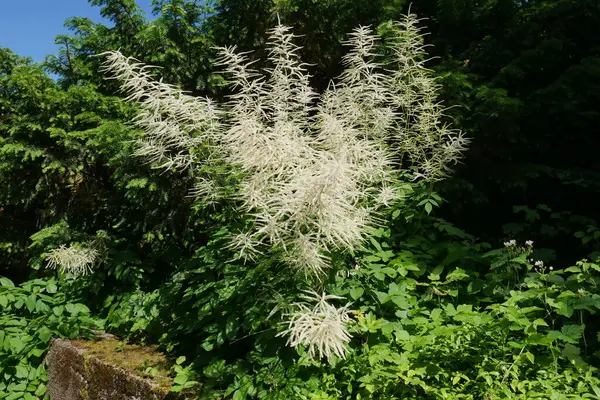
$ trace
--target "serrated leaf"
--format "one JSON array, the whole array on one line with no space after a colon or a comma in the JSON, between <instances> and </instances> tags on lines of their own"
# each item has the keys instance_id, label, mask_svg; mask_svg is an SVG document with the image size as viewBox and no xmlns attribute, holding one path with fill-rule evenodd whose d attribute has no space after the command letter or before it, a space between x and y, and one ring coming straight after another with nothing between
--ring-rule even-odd
<instances>
[{"instance_id":1,"label":"serrated leaf","mask_svg":"<svg viewBox=\"0 0 600 400\"><path fill-rule=\"evenodd\" d=\"M581 337L586 326L582 325L564 325L561 329L561 333L566 336L576 341L578 341Z\"/></svg>"}]
</instances>

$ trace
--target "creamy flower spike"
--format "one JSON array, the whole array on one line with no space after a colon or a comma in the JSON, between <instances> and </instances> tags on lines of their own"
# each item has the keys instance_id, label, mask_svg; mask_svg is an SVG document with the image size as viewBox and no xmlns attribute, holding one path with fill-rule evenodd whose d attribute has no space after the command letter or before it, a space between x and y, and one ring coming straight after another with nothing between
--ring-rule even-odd
<instances>
[{"instance_id":1,"label":"creamy flower spike","mask_svg":"<svg viewBox=\"0 0 600 400\"><path fill-rule=\"evenodd\" d=\"M89 248L77 248L70 246L61 245L60 247L49 251L46 255L47 267L53 269L59 268L64 273L69 273L78 276L84 276L92 272L95 263L99 255L97 250Z\"/></svg>"},{"instance_id":2,"label":"creamy flower spike","mask_svg":"<svg viewBox=\"0 0 600 400\"><path fill-rule=\"evenodd\" d=\"M344 299L340 297L308 291L302 296L305 301L293 305L294 311L288 315L287 329L277 336L288 336L288 345L295 347L301 344L307 348L307 354L310 359L316 356L330 358L334 355L344 359L347 352L347 343L352 339L347 329L347 323L351 321L347 310L348 306L337 308L328 302L329 300Z\"/></svg>"}]
</instances>

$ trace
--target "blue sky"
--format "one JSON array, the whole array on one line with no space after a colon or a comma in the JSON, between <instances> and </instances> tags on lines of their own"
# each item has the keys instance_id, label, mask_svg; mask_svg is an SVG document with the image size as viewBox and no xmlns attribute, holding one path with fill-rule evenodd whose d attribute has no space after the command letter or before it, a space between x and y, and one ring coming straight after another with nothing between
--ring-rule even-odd
<instances>
[{"instance_id":1,"label":"blue sky","mask_svg":"<svg viewBox=\"0 0 600 400\"><path fill-rule=\"evenodd\" d=\"M62 33L69 33L63 25L67 18L75 16L87 17L96 22L104 21L100 14L100 8L91 6L87 0L0 0L0 47L8 47L18 55L30 57L35 61L42 61L47 54L54 53L58 47L54 43L55 36ZM137 0L138 4L146 11L147 16L150 16L150 0Z\"/></svg>"}]
</instances>

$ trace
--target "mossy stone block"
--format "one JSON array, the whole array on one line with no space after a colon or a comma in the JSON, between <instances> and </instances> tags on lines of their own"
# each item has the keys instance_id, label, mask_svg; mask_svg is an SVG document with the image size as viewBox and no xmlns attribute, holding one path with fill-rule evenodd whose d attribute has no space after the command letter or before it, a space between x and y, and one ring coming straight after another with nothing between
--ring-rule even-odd
<instances>
[{"instance_id":1,"label":"mossy stone block","mask_svg":"<svg viewBox=\"0 0 600 400\"><path fill-rule=\"evenodd\" d=\"M104 339L95 341L54 339L46 359L49 375L48 393L51 400L179 400L184 398L170 391L172 381L168 376L168 364L165 356L153 348L126 344L117 340L113 337L105 337Z\"/></svg>"}]
</instances>

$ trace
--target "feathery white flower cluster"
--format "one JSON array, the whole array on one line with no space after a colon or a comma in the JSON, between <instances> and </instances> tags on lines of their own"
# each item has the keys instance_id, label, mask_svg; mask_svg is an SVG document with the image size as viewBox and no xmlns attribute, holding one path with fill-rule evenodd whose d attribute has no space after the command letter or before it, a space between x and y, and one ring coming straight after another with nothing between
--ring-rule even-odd
<instances>
[{"instance_id":1,"label":"feathery white flower cluster","mask_svg":"<svg viewBox=\"0 0 600 400\"><path fill-rule=\"evenodd\" d=\"M196 163L202 161L195 156L195 150L219 131L219 120L216 108L209 99L190 96L173 86L153 79L150 68L130 57L126 57L117 51L102 53L106 60L102 70L109 73L120 83L121 87L128 95L127 100L140 104L140 111L135 120L136 124L144 129L144 135L138 144L138 155L146 157L159 168L180 170L192 167Z\"/></svg>"},{"instance_id":2,"label":"feathery white flower cluster","mask_svg":"<svg viewBox=\"0 0 600 400\"><path fill-rule=\"evenodd\" d=\"M379 38L367 27L356 28L346 43L351 49L343 59L345 70L339 80L319 96L310 87L307 66L300 61L291 28L280 25L271 31L269 61L271 65L263 74L253 70L247 55L235 53L235 48L222 48L220 61L235 91L228 103L218 108L207 99L194 98L169 85L152 80L147 67L117 52L106 52L105 70L120 81L130 100L140 103L142 110L136 122L145 128L145 139L139 150L164 168L186 168L202 161L195 156L194 148L206 140L231 164L243 171L240 196L249 213L256 217L251 232L242 232L231 241L243 258L254 259L266 245L282 250L288 263L308 275L320 275L329 265L328 255L332 250L353 248L362 242L364 229L374 223L375 208L366 200L385 206L397 197L394 187L399 178L393 171L408 165L413 177L434 180L440 179L458 159L468 141L442 123L443 108L436 100L438 86L421 60L425 52L421 33L414 15L409 15L396 25L398 37L391 42L392 65L383 65L378 61L377 46ZM211 190L199 188L198 193L215 193L211 180L201 180Z\"/></svg>"},{"instance_id":3,"label":"feathery white flower cluster","mask_svg":"<svg viewBox=\"0 0 600 400\"><path fill-rule=\"evenodd\" d=\"M64 245L61 246L46 253L47 267L53 269L60 268L61 272L79 276L84 276L92 272L94 265L98 258L99 253L96 249L90 248L76 248L72 246L67 247Z\"/></svg>"},{"instance_id":4,"label":"feathery white flower cluster","mask_svg":"<svg viewBox=\"0 0 600 400\"><path fill-rule=\"evenodd\" d=\"M391 47L395 66L391 75L392 84L390 86L394 88L392 99L393 104L400 112L399 116L400 124L396 130L400 152L405 161L408 161L414 177L434 181L444 179L451 171L451 166L459 161L469 142L462 133L452 129L443 121L445 108L437 99L440 86L432 76L431 70L426 69L427 53L418 19L411 14L395 24L397 34Z\"/></svg>"},{"instance_id":5,"label":"feathery white flower cluster","mask_svg":"<svg viewBox=\"0 0 600 400\"><path fill-rule=\"evenodd\" d=\"M301 297L306 301L292 305L297 309L289 315L290 319L287 321L288 329L278 334L278 336L288 336L288 345L295 347L301 344L307 347L307 356L313 359L318 351L319 357L331 358L332 354L345 359L347 350L347 343L352 339L347 329L347 323L351 321L347 309L348 305L341 308L337 308L329 303L328 300L341 299L341 297L317 293L312 291L308 291Z\"/></svg>"}]
</instances>

